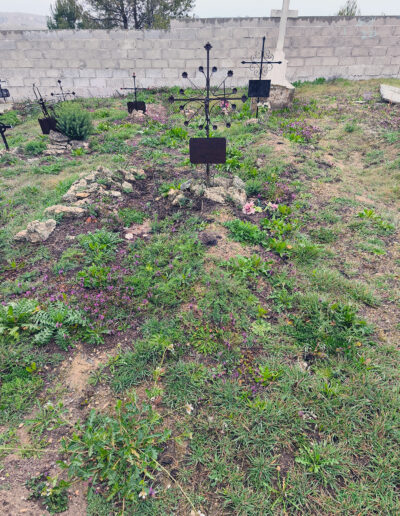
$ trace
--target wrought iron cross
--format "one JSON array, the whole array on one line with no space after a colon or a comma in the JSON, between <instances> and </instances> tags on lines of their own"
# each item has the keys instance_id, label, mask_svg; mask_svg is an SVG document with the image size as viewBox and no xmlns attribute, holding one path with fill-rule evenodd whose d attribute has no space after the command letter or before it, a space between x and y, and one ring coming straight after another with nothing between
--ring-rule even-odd
<instances>
[{"instance_id":1,"label":"wrought iron cross","mask_svg":"<svg viewBox=\"0 0 400 516\"><path fill-rule=\"evenodd\" d=\"M6 150L9 151L9 146L6 138L5 133L7 129L11 129L13 127L10 125L5 124L1 122L0 123L0 134L4 143Z\"/></svg>"},{"instance_id":2,"label":"wrought iron cross","mask_svg":"<svg viewBox=\"0 0 400 516\"><path fill-rule=\"evenodd\" d=\"M51 96L54 97L62 97L60 98L64 101L66 101L68 96L70 96L73 98L75 98L76 93L74 91L70 92L64 92L62 85L62 81L60 79L57 81L60 89L60 93L51 93Z\"/></svg>"},{"instance_id":3,"label":"wrought iron cross","mask_svg":"<svg viewBox=\"0 0 400 516\"><path fill-rule=\"evenodd\" d=\"M206 51L207 57L206 68L199 66L199 72L204 75L206 82L205 89L199 88L189 77L187 72L182 73L183 79L188 79L193 89L198 92L198 96L177 98L170 96L169 103L182 102L179 110L184 111L186 106L191 103L198 103L200 107L183 123L187 126L203 109L204 113L205 123L199 125L199 129L205 129L206 134L206 138L190 138L190 161L194 164L206 164L207 182L209 185L210 173L210 164L226 163L226 138L210 138L210 127L216 130L217 126L211 122L211 116L214 109L219 105L224 108L228 107L228 102L238 100L244 102L248 99L245 95L238 97L232 96L237 94L237 88L232 88L227 94L226 83L226 79L233 77L233 71L229 70L223 81L217 87L211 88L211 77L219 70L215 66L211 68L210 59L211 44L207 43L204 47ZM180 95L185 95L185 89L180 89ZM232 109L236 110L236 104L232 104ZM226 126L229 128L231 124L227 121ZM223 86L223 94L219 93Z\"/></svg>"},{"instance_id":4,"label":"wrought iron cross","mask_svg":"<svg viewBox=\"0 0 400 516\"><path fill-rule=\"evenodd\" d=\"M128 105L128 112L131 114L134 110L139 111L143 111L141 112L146 113L146 105L144 101L138 101L137 94L138 91L143 89L145 88L138 88L136 84L136 74L134 73L133 72L132 76L134 84L134 88L126 87L120 89L123 90L133 90L134 92L134 98L135 98L134 102L128 102L127 107Z\"/></svg>"},{"instance_id":5,"label":"wrought iron cross","mask_svg":"<svg viewBox=\"0 0 400 516\"><path fill-rule=\"evenodd\" d=\"M257 105L256 116L258 119L258 112L259 110L258 105L260 98L265 98L269 97L270 88L271 82L270 80L262 80L263 74L266 69L266 71L270 70L273 64L281 64L283 61L273 61L273 56L270 52L265 50L265 45L266 37L264 36L262 40L262 44L261 57L258 62L255 57L250 61L242 61L242 64L247 64L251 65L250 68L256 65L256 69L259 73L259 80L249 80L249 89L248 94L249 98L257 98ZM264 70L264 65L267 67Z\"/></svg>"}]
</instances>

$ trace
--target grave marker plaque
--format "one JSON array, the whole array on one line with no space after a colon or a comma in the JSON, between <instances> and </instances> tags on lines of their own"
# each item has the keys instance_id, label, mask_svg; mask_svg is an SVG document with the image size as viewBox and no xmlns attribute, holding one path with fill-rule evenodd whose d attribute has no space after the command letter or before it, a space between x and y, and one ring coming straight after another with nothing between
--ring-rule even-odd
<instances>
[{"instance_id":1,"label":"grave marker plaque","mask_svg":"<svg viewBox=\"0 0 400 516\"><path fill-rule=\"evenodd\" d=\"M189 143L190 155L190 162L193 164L222 164L226 162L226 151L227 145L226 138L191 138Z\"/></svg>"},{"instance_id":2,"label":"grave marker plaque","mask_svg":"<svg viewBox=\"0 0 400 516\"><path fill-rule=\"evenodd\" d=\"M3 88L1 84L3 82L0 78L0 98L4 100L4 102L6 102L6 98L8 98L10 97L10 93L8 89L7 88Z\"/></svg>"}]
</instances>

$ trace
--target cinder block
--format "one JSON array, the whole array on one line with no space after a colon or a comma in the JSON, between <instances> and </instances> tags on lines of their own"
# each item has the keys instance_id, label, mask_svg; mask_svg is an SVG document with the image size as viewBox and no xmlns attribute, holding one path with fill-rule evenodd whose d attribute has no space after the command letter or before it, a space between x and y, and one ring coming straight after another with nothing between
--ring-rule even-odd
<instances>
[{"instance_id":1,"label":"cinder block","mask_svg":"<svg viewBox=\"0 0 400 516\"><path fill-rule=\"evenodd\" d=\"M329 57L334 55L334 48L330 47L320 47L322 48L317 48L316 56L319 57Z\"/></svg>"},{"instance_id":2,"label":"cinder block","mask_svg":"<svg viewBox=\"0 0 400 516\"><path fill-rule=\"evenodd\" d=\"M316 48L299 48L298 55L298 57L302 57L307 58L316 56Z\"/></svg>"},{"instance_id":3,"label":"cinder block","mask_svg":"<svg viewBox=\"0 0 400 516\"><path fill-rule=\"evenodd\" d=\"M370 51L369 47L354 47L353 46L351 55L354 56L358 57L367 56L369 55L369 51Z\"/></svg>"}]
</instances>

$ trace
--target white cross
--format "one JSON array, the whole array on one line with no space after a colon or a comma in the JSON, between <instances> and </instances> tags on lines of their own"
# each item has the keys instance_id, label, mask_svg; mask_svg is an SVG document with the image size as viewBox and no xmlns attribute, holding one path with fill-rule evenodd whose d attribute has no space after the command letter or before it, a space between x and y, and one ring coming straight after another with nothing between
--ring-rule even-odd
<instances>
[{"instance_id":1,"label":"white cross","mask_svg":"<svg viewBox=\"0 0 400 516\"><path fill-rule=\"evenodd\" d=\"M283 51L286 31L289 8L290 0L283 0L282 10L281 14L278 39L276 49L279 51Z\"/></svg>"},{"instance_id":2,"label":"white cross","mask_svg":"<svg viewBox=\"0 0 400 516\"><path fill-rule=\"evenodd\" d=\"M272 84L285 86L286 88L293 89L293 87L286 78L287 66L287 61L284 52L284 47L288 16L297 16L297 12L289 11L290 0L283 0L282 8L281 12L273 13L280 16L279 33L276 48L277 49L273 52L275 61L282 61L282 64L274 66L270 72L268 78L272 80Z\"/></svg>"}]
</instances>

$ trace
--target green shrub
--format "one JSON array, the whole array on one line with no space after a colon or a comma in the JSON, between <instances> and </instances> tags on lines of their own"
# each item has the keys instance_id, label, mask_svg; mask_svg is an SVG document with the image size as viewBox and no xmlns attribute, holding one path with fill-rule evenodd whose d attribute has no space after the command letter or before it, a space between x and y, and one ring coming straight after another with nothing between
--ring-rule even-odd
<instances>
[{"instance_id":1,"label":"green shrub","mask_svg":"<svg viewBox=\"0 0 400 516\"><path fill-rule=\"evenodd\" d=\"M7 125L15 126L21 123L21 121L16 111L12 110L5 113L1 114L0 119L1 122Z\"/></svg>"},{"instance_id":2,"label":"green shrub","mask_svg":"<svg viewBox=\"0 0 400 516\"><path fill-rule=\"evenodd\" d=\"M24 153L30 156L36 156L42 154L43 152L46 148L46 144L44 140L35 140L27 143L24 148Z\"/></svg>"},{"instance_id":3,"label":"green shrub","mask_svg":"<svg viewBox=\"0 0 400 516\"><path fill-rule=\"evenodd\" d=\"M73 140L85 140L93 132L93 126L90 114L77 105L73 104L64 103L56 110L57 118L57 128L59 131Z\"/></svg>"}]
</instances>

